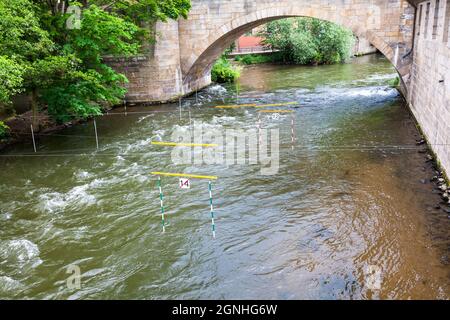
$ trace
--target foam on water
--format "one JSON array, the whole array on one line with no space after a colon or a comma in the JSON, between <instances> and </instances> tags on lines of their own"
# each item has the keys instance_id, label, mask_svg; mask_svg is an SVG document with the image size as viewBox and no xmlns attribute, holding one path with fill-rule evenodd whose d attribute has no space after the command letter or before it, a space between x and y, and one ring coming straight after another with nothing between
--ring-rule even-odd
<instances>
[{"instance_id":1,"label":"foam on water","mask_svg":"<svg viewBox=\"0 0 450 320\"><path fill-rule=\"evenodd\" d=\"M35 267L41 264L43 262L39 257L40 252L38 246L32 242L28 240L24 239L14 240L7 241L0 243L0 256L1 260L6 261L9 265L13 264L19 267L23 267L28 266Z\"/></svg>"},{"instance_id":2,"label":"foam on water","mask_svg":"<svg viewBox=\"0 0 450 320\"><path fill-rule=\"evenodd\" d=\"M376 100L394 97L400 95L396 89L386 86L372 86L368 87L359 87L348 89L350 88L342 88L322 87L318 88L312 96L316 95L323 96L325 93L329 99L343 99L347 100L350 98L362 98L366 99L368 98L372 98Z\"/></svg>"},{"instance_id":3,"label":"foam on water","mask_svg":"<svg viewBox=\"0 0 450 320\"><path fill-rule=\"evenodd\" d=\"M220 95L218 96L224 95L227 93L227 89L220 85L213 85L205 89L205 92L212 95Z\"/></svg>"},{"instance_id":4,"label":"foam on water","mask_svg":"<svg viewBox=\"0 0 450 320\"><path fill-rule=\"evenodd\" d=\"M191 129L191 126L189 125L179 125L177 124L173 126L173 131L182 132L184 132L189 133Z\"/></svg>"},{"instance_id":5,"label":"foam on water","mask_svg":"<svg viewBox=\"0 0 450 320\"><path fill-rule=\"evenodd\" d=\"M80 170L79 170L75 172L74 175L78 180L85 180L93 177L94 176L90 173L86 171Z\"/></svg>"},{"instance_id":6,"label":"foam on water","mask_svg":"<svg viewBox=\"0 0 450 320\"><path fill-rule=\"evenodd\" d=\"M1 214L0 215L1 220L10 220L12 216L12 214L10 212L6 212Z\"/></svg>"},{"instance_id":7,"label":"foam on water","mask_svg":"<svg viewBox=\"0 0 450 320\"><path fill-rule=\"evenodd\" d=\"M236 117L230 116L213 116L211 123L214 124L219 124L232 122L236 121Z\"/></svg>"},{"instance_id":8,"label":"foam on water","mask_svg":"<svg viewBox=\"0 0 450 320\"><path fill-rule=\"evenodd\" d=\"M7 276L0 276L0 294L6 294L21 290L25 288L25 286L19 281Z\"/></svg>"},{"instance_id":9,"label":"foam on water","mask_svg":"<svg viewBox=\"0 0 450 320\"><path fill-rule=\"evenodd\" d=\"M146 147L150 147L151 146L152 138L145 138L147 139L142 139L137 141L137 142L127 145L123 151L124 154L127 154L131 152L135 152L144 150Z\"/></svg>"},{"instance_id":10,"label":"foam on water","mask_svg":"<svg viewBox=\"0 0 450 320\"><path fill-rule=\"evenodd\" d=\"M155 135L151 137L151 140L152 142L155 141L161 142L163 139L162 140L162 136L159 135Z\"/></svg>"},{"instance_id":11,"label":"foam on water","mask_svg":"<svg viewBox=\"0 0 450 320\"><path fill-rule=\"evenodd\" d=\"M165 135L166 131L167 130L161 129L157 130L154 130L152 134L156 136L163 137Z\"/></svg>"},{"instance_id":12,"label":"foam on water","mask_svg":"<svg viewBox=\"0 0 450 320\"><path fill-rule=\"evenodd\" d=\"M143 116L138 119L137 123L140 123L149 118L154 116L154 114L150 114L150 115Z\"/></svg>"},{"instance_id":13,"label":"foam on water","mask_svg":"<svg viewBox=\"0 0 450 320\"><path fill-rule=\"evenodd\" d=\"M346 95L350 96L351 97L379 97L381 96L386 97L390 97L398 95L398 91L396 89L387 87L369 87L367 88L363 88L355 90L346 90Z\"/></svg>"},{"instance_id":14,"label":"foam on water","mask_svg":"<svg viewBox=\"0 0 450 320\"><path fill-rule=\"evenodd\" d=\"M391 74L376 74L370 75L367 79L372 81L385 80L390 80L395 79L398 75L395 73Z\"/></svg>"},{"instance_id":15,"label":"foam on water","mask_svg":"<svg viewBox=\"0 0 450 320\"><path fill-rule=\"evenodd\" d=\"M84 184L86 185L77 186L73 188L66 193L56 192L49 192L43 194L38 197L39 201L37 208L39 211L44 212L51 213L60 212L71 206L77 207L81 206L85 207L90 206L96 203L96 198L92 195L87 192L90 184Z\"/></svg>"}]
</instances>

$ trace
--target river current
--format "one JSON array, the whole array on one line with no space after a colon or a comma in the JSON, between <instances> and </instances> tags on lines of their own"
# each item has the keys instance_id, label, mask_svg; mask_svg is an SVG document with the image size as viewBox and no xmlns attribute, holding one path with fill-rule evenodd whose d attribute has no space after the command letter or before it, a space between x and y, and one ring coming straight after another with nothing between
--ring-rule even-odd
<instances>
[{"instance_id":1,"label":"river current","mask_svg":"<svg viewBox=\"0 0 450 320\"><path fill-rule=\"evenodd\" d=\"M387 83L397 75L387 60L377 55L357 58L346 64L315 67L261 65L244 68L238 87L214 85L182 101L181 114L178 103L147 107L119 108L96 120L100 144L97 151L92 121L52 134L38 136L36 155L30 142L17 145L0 156L0 298L53 299L272 299L450 299L448 255L450 222L447 214L434 208L440 200L429 181L434 174L416 144L419 134L400 94ZM300 103L288 107L293 110L295 141L291 140L291 113L263 119L263 127L280 129L280 160L278 174L271 176L260 175L260 165L174 164L171 159L171 148L151 145L151 141L170 141L173 130L189 130L194 122L201 122L209 128L251 130L258 125L258 110L254 108L218 109L213 106L238 104ZM159 195L156 178L151 171L180 172L220 177L211 185L216 219L216 238L212 239L208 187L208 180L191 180L191 189L179 189L177 177L162 177L162 183L167 220L166 233L162 232ZM67 280L73 273L73 265L81 271L80 289L69 287Z\"/></svg>"}]
</instances>

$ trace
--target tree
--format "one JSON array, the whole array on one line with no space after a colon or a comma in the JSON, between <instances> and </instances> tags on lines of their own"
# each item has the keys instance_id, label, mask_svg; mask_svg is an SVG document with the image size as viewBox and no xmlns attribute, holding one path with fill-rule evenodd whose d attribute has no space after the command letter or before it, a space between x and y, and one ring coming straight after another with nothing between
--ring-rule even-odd
<instances>
[{"instance_id":1,"label":"tree","mask_svg":"<svg viewBox=\"0 0 450 320\"><path fill-rule=\"evenodd\" d=\"M291 18L268 23L262 34L265 38L264 43L270 46L274 49L280 50L284 61L289 63L302 64L330 64L344 62L350 55L350 50L354 42L354 37L351 31L330 22L325 21L313 18Z\"/></svg>"},{"instance_id":2,"label":"tree","mask_svg":"<svg viewBox=\"0 0 450 320\"><path fill-rule=\"evenodd\" d=\"M103 56L108 55L130 56L137 54L140 48L140 40L136 36L140 30L138 26L102 9L95 5L91 5L84 10L80 29L66 30L64 40L59 42L59 51L69 68L58 74L61 76L42 88L42 99L48 106L48 112L61 122L74 117L86 117L100 114L103 106L118 104L123 98L126 92L124 85L127 81L125 76L116 72L103 62ZM57 35L63 34L64 24L60 24L61 18L66 19L65 15L53 15L46 19L50 25L49 29L56 30ZM39 79L40 84L45 84L45 79ZM61 63L61 68L65 64L61 60L55 60ZM54 71L49 69L50 74Z\"/></svg>"},{"instance_id":3,"label":"tree","mask_svg":"<svg viewBox=\"0 0 450 320\"><path fill-rule=\"evenodd\" d=\"M82 0L78 2L65 0L0 0L0 82L2 86L0 93L0 103L7 104L11 102L11 97L22 90L31 95L33 115L33 123L38 131L38 107L47 107L49 114L59 121L65 121L72 118L87 117L100 114L103 107L120 103L126 92L124 85L128 81L125 76L116 72L103 62L103 57L107 55L126 57L137 54L141 48L142 41L151 38L149 33L143 26L148 22L186 17L190 7L190 0ZM67 20L73 18L67 11L70 5L83 9L80 28L67 28Z\"/></svg>"},{"instance_id":4,"label":"tree","mask_svg":"<svg viewBox=\"0 0 450 320\"><path fill-rule=\"evenodd\" d=\"M37 63L40 59L44 58L52 52L54 48L54 44L49 37L48 33L41 28L39 21L35 14L35 7L27 0L1 0L0 3L0 36L0 51L3 56L3 72L13 69L23 71L14 73L15 86L5 86L7 93L3 95L3 104L9 104L12 96L16 93L27 89L31 89L32 97L36 98L36 88L33 84L33 75L36 75L38 70L33 70L33 65ZM34 100L32 104L34 124L37 124L37 105ZM2 76L2 82L8 83L11 76Z\"/></svg>"},{"instance_id":5,"label":"tree","mask_svg":"<svg viewBox=\"0 0 450 320\"><path fill-rule=\"evenodd\" d=\"M165 22L169 19L175 20L181 17L187 18L187 15L191 7L190 0L93 0L89 1L85 0L85 4L86 8L90 4L95 4L108 11L114 13L127 20L132 21L139 25L145 22L151 23L160 20Z\"/></svg>"},{"instance_id":6,"label":"tree","mask_svg":"<svg viewBox=\"0 0 450 320\"><path fill-rule=\"evenodd\" d=\"M21 92L22 88L23 78L23 71L19 63L14 60L9 58L6 56L0 56L0 106L6 107L10 105L12 96L13 96Z\"/></svg>"}]
</instances>

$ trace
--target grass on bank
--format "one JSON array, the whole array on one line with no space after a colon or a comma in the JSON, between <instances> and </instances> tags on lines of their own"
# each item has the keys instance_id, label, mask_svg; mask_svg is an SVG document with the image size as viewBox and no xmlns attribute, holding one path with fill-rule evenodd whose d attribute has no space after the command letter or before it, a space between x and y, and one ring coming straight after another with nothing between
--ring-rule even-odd
<instances>
[{"instance_id":1,"label":"grass on bank","mask_svg":"<svg viewBox=\"0 0 450 320\"><path fill-rule=\"evenodd\" d=\"M241 56L237 56L234 61L241 63L245 65L251 65L255 64L272 63L280 62L282 61L282 57L280 53L273 53L269 54L253 54Z\"/></svg>"}]
</instances>

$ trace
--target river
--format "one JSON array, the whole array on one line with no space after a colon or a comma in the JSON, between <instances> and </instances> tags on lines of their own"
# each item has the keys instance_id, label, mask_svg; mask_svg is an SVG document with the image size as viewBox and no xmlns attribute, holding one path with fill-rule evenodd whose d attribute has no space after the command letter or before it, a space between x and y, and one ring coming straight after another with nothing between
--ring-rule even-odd
<instances>
[{"instance_id":1,"label":"river","mask_svg":"<svg viewBox=\"0 0 450 320\"><path fill-rule=\"evenodd\" d=\"M294 108L295 143L291 141L290 115L263 120L264 127L280 129L280 172L272 176L259 175L259 165L176 165L171 162L171 148L151 145L152 140L170 141L173 129L189 130L191 124L199 120L211 128L252 129L258 124L256 108L217 109L213 106L236 103L236 89L232 86L212 86L182 101L181 117L178 103L147 107L116 109L109 115L96 119L100 145L97 151L92 121L37 139L38 154L34 154L31 143L18 144L0 156L0 298L51 299L415 299L450 299L448 255L450 222L447 214L434 207L440 200L429 181L434 174L415 142L420 136L400 94L387 83L397 75L387 60L379 56L354 58L351 63L331 66L305 67L262 65L244 68L239 85L239 104L299 102ZM207 180L192 180L191 189L179 189L177 178L162 177L167 222L166 233L162 233L159 193L153 171L178 172L219 176L212 186L217 237L212 239ZM82 275L79 289L66 285L72 273L76 265Z\"/></svg>"}]
</instances>

